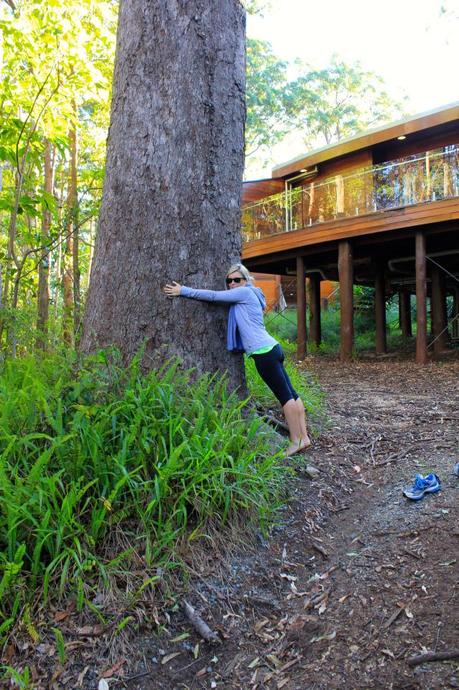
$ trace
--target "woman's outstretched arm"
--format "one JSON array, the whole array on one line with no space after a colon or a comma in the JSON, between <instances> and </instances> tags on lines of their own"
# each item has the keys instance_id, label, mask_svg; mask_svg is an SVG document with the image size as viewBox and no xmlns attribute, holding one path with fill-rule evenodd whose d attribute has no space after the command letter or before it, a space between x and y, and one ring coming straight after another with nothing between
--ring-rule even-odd
<instances>
[{"instance_id":1,"label":"woman's outstretched arm","mask_svg":"<svg viewBox=\"0 0 459 690\"><path fill-rule=\"evenodd\" d=\"M178 296L212 302L233 303L244 302L247 298L250 288L243 286L228 290L217 291L202 289L196 289L180 285L180 284L172 280L172 284L168 284L162 289L168 297L174 297Z\"/></svg>"}]
</instances>

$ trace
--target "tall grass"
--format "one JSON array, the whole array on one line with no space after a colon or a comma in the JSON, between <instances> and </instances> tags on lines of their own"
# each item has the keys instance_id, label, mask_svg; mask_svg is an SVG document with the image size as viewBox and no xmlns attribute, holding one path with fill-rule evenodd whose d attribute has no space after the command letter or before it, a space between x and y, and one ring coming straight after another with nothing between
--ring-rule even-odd
<instances>
[{"instance_id":1,"label":"tall grass","mask_svg":"<svg viewBox=\"0 0 459 690\"><path fill-rule=\"evenodd\" d=\"M0 374L0 640L37 595L42 602L72 594L80 611L97 588L110 586L114 574L118 577L131 568L174 567L178 561L176 545L186 537L195 538L210 519L222 524L236 513L265 522L276 507L285 470L272 450L272 435L235 395L228 392L224 378L205 376L196 379L175 362L168 363L161 371L142 374L137 360L126 370L117 361L116 353L104 352L79 364L70 357L24 358L6 364Z\"/></svg>"}]
</instances>

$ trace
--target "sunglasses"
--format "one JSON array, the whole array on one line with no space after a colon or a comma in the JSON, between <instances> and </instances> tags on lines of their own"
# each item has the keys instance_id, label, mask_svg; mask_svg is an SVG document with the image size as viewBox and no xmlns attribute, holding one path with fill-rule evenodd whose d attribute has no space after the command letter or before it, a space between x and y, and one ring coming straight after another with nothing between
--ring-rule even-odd
<instances>
[{"instance_id":1,"label":"sunglasses","mask_svg":"<svg viewBox=\"0 0 459 690\"><path fill-rule=\"evenodd\" d=\"M242 282L241 281L245 280L244 278L240 277L236 277L232 278L226 278L226 285L229 285L234 282L234 283L238 284Z\"/></svg>"}]
</instances>

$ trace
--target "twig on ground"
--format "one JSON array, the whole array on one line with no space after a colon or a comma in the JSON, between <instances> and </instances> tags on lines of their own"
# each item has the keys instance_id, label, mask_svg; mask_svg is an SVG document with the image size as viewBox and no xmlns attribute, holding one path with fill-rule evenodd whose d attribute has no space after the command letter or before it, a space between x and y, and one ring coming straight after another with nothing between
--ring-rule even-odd
<instances>
[{"instance_id":1,"label":"twig on ground","mask_svg":"<svg viewBox=\"0 0 459 690\"><path fill-rule=\"evenodd\" d=\"M321 546L311 539L311 546L316 550L326 559L330 558L326 550Z\"/></svg>"},{"instance_id":2,"label":"twig on ground","mask_svg":"<svg viewBox=\"0 0 459 690\"><path fill-rule=\"evenodd\" d=\"M193 626L203 639L209 642L220 642L220 638L218 636L207 624L199 615L195 610L188 602L184 601L184 610L187 617Z\"/></svg>"},{"instance_id":3,"label":"twig on ground","mask_svg":"<svg viewBox=\"0 0 459 690\"><path fill-rule=\"evenodd\" d=\"M124 678L122 681L125 684L141 678L145 677L149 675L153 672L153 669L147 671L139 673L135 675Z\"/></svg>"},{"instance_id":4,"label":"twig on ground","mask_svg":"<svg viewBox=\"0 0 459 690\"><path fill-rule=\"evenodd\" d=\"M267 422L273 425L277 428L279 428L288 433L289 430L287 425L283 422L277 418L265 412L263 412L263 416Z\"/></svg>"},{"instance_id":5,"label":"twig on ground","mask_svg":"<svg viewBox=\"0 0 459 690\"><path fill-rule=\"evenodd\" d=\"M411 657L407 661L408 665L412 667L421 664L429 662L450 660L452 659L459 658L459 648L448 650L443 651L445 652L429 652Z\"/></svg>"}]
</instances>

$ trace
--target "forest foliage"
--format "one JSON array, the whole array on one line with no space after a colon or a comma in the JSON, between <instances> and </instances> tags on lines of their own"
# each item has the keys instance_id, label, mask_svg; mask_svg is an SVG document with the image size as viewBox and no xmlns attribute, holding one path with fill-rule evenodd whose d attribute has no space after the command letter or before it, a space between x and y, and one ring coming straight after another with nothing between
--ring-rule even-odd
<instances>
[{"instance_id":1,"label":"forest foliage","mask_svg":"<svg viewBox=\"0 0 459 690\"><path fill-rule=\"evenodd\" d=\"M108 131L118 3L114 0L26 0L19 0L12 9L5 4L0 8L2 44L0 96L0 155L1 177L0 204L0 352L3 359L39 349L55 348L63 343L72 346L78 341L103 184L106 136ZM289 65L274 54L269 42L247 39L247 98L246 153L248 160L271 147L293 129L301 132L306 146L324 140L329 143L389 117L400 107L386 93L379 78L358 65L348 65L338 58L322 70L297 65L297 78L289 78ZM250 12L264 10L267 3L252 2L247 5Z\"/></svg>"}]
</instances>

